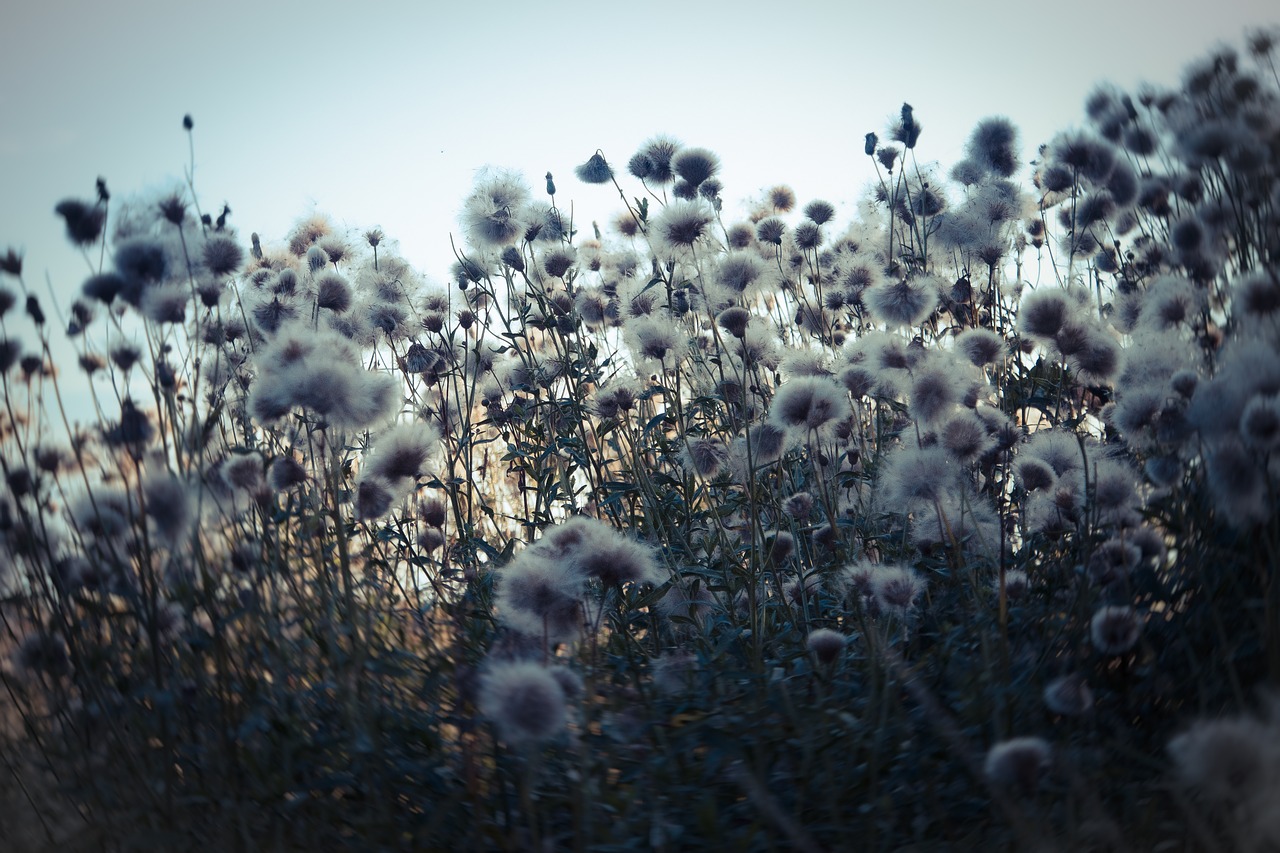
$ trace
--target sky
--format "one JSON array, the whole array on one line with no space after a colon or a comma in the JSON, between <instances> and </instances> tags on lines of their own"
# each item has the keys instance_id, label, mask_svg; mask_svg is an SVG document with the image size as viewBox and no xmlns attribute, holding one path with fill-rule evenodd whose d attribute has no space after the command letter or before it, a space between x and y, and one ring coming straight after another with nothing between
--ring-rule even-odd
<instances>
[{"instance_id":1,"label":"sky","mask_svg":"<svg viewBox=\"0 0 1280 853\"><path fill-rule=\"evenodd\" d=\"M88 272L84 259L67 246L52 207L68 195L92 199L96 177L104 176L115 198L177 186L190 159L182 115L194 119L195 185L203 209L217 211L225 201L243 238L257 231L266 245L283 240L295 221L319 211L355 234L379 226L413 265L438 281L446 277L460 207L481 168L492 166L523 172L538 198L547 170L556 176L558 204L573 203L576 223L608 222L621 207L613 187L581 184L571 170L600 148L619 172L644 140L660 132L720 154L727 209L777 183L791 184L802 203L820 197L837 205L837 223L849 220L873 173L862 151L865 132L883 131L905 100L924 127L916 155L951 166L979 118L1005 114L1021 128L1024 161L1055 133L1081 122L1083 99L1099 82L1175 84L1186 64L1220 43L1240 45L1246 28L1280 22L1280 12L1261 0L1036 3L995 1L903 3L656 0L647 3L565 2L279 2L148 0L12 0L0 30L0 252L11 246L24 254L28 282L43 289L46 274L64 310Z\"/></svg>"}]
</instances>

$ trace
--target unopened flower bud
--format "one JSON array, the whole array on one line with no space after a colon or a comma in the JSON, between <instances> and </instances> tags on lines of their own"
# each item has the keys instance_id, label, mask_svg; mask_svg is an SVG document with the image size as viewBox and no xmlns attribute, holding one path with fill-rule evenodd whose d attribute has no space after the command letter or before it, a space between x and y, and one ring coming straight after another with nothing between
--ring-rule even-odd
<instances>
[{"instance_id":1,"label":"unopened flower bud","mask_svg":"<svg viewBox=\"0 0 1280 853\"><path fill-rule=\"evenodd\" d=\"M43 326L46 321L46 317L39 304L37 297L33 295L28 295L26 302L26 312L37 326Z\"/></svg>"}]
</instances>

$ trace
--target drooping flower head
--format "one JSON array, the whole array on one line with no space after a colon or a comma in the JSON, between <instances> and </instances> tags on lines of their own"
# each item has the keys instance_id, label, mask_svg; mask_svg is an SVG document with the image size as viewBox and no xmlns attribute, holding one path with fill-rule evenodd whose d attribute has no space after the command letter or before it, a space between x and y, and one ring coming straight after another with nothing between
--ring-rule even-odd
<instances>
[{"instance_id":1,"label":"drooping flower head","mask_svg":"<svg viewBox=\"0 0 1280 853\"><path fill-rule=\"evenodd\" d=\"M585 183L594 184L601 184L610 182L613 177L613 172L601 151L596 151L586 162L575 167L575 175Z\"/></svg>"}]
</instances>

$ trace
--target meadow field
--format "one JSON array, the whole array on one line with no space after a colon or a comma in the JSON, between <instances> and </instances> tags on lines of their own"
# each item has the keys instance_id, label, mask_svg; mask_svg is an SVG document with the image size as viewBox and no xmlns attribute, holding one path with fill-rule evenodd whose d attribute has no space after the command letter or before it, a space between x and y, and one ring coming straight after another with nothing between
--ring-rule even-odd
<instances>
[{"instance_id":1,"label":"meadow field","mask_svg":"<svg viewBox=\"0 0 1280 853\"><path fill-rule=\"evenodd\" d=\"M844 222L831 198L800 198L784 184L743 200L720 181L722 153L664 134L637 141L634 151L585 151L574 174L483 172L460 208L450 281L432 281L399 257L394 236L311 215L286 234L245 234L194 175L200 116L174 117L194 152L176 192L128 198L106 182L49 205L86 270L82 282L45 282L15 247L0 253L0 834L14 850L1055 850L1280 851L1280 206L1280 80L1274 29L1189 63L1178 85L1128 92L1103 84L1038 151L1007 116L978 121L958 163L930 160L928 116L887 101L896 118L848 146L876 167L871 187L831 189L856 203ZM617 188L615 209L584 216L571 199L583 183Z\"/></svg>"}]
</instances>

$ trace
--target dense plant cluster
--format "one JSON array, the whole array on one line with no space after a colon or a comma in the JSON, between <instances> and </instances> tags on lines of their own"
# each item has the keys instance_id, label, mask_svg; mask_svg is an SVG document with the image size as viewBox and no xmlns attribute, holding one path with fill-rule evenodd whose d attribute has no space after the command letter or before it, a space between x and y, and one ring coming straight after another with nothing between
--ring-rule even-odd
<instances>
[{"instance_id":1,"label":"dense plant cluster","mask_svg":"<svg viewBox=\"0 0 1280 853\"><path fill-rule=\"evenodd\" d=\"M821 849L1060 844L1065 850L1280 845L1280 711L1260 688L1280 677L1280 93L1270 33L1254 34L1247 58L1225 49L1190 67L1180 88L1131 94L1103 86L1086 103L1088 122L1042 146L1028 187L1013 123L983 119L949 171L916 158L928 136L910 105L864 145L878 176L851 223L837 224L835 205L776 186L730 217L715 153L658 135L620 166L598 150L575 171L578 180L617 187L621 210L588 238L549 174L537 193L518 174L487 172L464 202L451 282L436 285L411 268L379 230L348 235L313 217L277 243L236 233L229 210L204 214L191 181L169 196L120 205L100 181L96 198L56 206L91 273L65 315L32 289L14 249L0 259L3 604L5 768L40 817L52 796L82 841L91 847L397 849ZM90 381L82 428L51 353L63 326Z\"/></svg>"}]
</instances>

